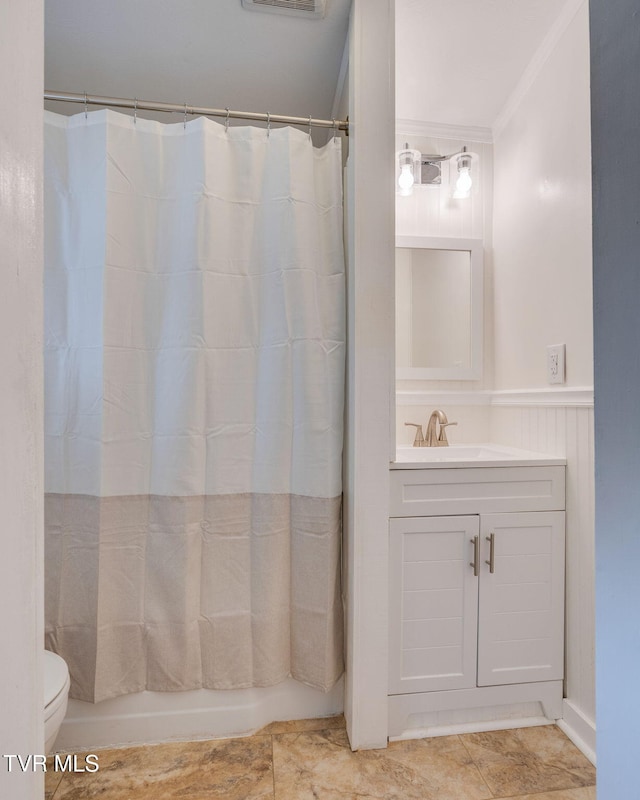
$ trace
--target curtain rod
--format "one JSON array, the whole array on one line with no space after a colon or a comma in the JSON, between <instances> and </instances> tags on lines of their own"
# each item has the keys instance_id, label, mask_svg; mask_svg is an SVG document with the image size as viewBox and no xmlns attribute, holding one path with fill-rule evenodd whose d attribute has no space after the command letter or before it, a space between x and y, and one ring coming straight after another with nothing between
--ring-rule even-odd
<instances>
[{"instance_id":1,"label":"curtain rod","mask_svg":"<svg viewBox=\"0 0 640 800\"><path fill-rule=\"evenodd\" d=\"M348 133L349 129L349 120L332 120L287 116L267 113L249 112L193 106L186 104L173 104L141 100L91 95L83 93L58 92L45 90L44 95L45 100L79 103L86 106L93 105L140 110L181 113L185 115L200 116L208 116L259 121L270 123L278 123L334 129Z\"/></svg>"}]
</instances>

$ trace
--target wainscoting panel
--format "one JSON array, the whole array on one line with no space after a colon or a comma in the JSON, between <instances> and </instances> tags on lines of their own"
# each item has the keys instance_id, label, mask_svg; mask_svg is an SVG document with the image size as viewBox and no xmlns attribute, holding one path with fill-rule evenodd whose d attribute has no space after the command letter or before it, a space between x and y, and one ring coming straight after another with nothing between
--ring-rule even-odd
<instances>
[{"instance_id":1,"label":"wainscoting panel","mask_svg":"<svg viewBox=\"0 0 640 800\"><path fill-rule=\"evenodd\" d=\"M565 704L586 723L576 735L595 752L595 610L594 593L595 563L594 540L594 472L593 403L576 402L560 393L557 406L547 402L535 406L530 397L520 405L514 396L503 402L498 393L494 398L491 410L491 441L502 444L565 457L567 461L566 484L566 575L566 663Z\"/></svg>"}]
</instances>

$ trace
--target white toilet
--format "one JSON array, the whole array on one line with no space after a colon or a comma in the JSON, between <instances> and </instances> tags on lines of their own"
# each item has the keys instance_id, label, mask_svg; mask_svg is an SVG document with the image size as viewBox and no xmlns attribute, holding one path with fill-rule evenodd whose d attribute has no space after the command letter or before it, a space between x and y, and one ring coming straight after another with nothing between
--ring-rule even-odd
<instances>
[{"instance_id":1,"label":"white toilet","mask_svg":"<svg viewBox=\"0 0 640 800\"><path fill-rule=\"evenodd\" d=\"M59 655L45 649L44 656L44 690L45 712L45 753L49 754L52 750L56 738L67 709L68 696L70 684L69 670L66 663Z\"/></svg>"}]
</instances>

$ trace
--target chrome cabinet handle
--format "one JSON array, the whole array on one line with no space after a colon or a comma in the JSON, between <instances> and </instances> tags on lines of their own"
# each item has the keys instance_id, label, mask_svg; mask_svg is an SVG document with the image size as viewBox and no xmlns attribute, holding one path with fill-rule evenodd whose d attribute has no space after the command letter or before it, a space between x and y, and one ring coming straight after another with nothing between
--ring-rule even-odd
<instances>
[{"instance_id":1,"label":"chrome cabinet handle","mask_svg":"<svg viewBox=\"0 0 640 800\"><path fill-rule=\"evenodd\" d=\"M475 535L470 541L474 546L474 558L473 562L470 562L470 566L472 566L474 571L474 576L479 576L480 554L480 541L479 536Z\"/></svg>"},{"instance_id":2,"label":"chrome cabinet handle","mask_svg":"<svg viewBox=\"0 0 640 800\"><path fill-rule=\"evenodd\" d=\"M491 533L486 539L490 544L489 560L485 560L485 562L489 567L489 571L492 575L495 571L495 533Z\"/></svg>"}]
</instances>

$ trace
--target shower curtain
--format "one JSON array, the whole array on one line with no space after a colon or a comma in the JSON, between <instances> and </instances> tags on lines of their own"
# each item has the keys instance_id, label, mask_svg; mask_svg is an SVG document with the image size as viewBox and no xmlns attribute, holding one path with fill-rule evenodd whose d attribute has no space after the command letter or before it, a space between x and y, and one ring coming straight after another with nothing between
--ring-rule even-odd
<instances>
[{"instance_id":1,"label":"shower curtain","mask_svg":"<svg viewBox=\"0 0 640 800\"><path fill-rule=\"evenodd\" d=\"M72 678L72 697L95 702L129 692L269 686L289 677L328 691L342 672L342 617L339 574L345 327L340 140L315 149L306 131L224 126L203 118L166 125L104 110L70 117L45 113L45 408L46 646L66 658Z\"/></svg>"}]
</instances>

